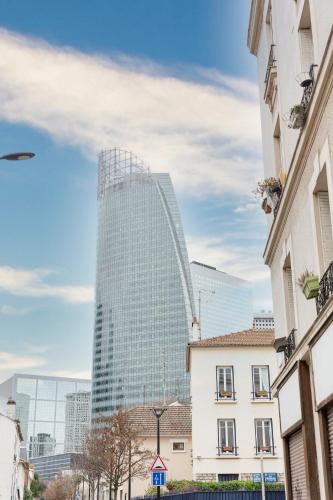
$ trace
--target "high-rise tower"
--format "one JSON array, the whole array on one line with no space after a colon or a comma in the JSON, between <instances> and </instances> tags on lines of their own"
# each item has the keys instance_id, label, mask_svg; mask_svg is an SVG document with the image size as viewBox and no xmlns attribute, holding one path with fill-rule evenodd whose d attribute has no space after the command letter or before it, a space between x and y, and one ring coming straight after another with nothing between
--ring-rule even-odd
<instances>
[{"instance_id":1,"label":"high-rise tower","mask_svg":"<svg viewBox=\"0 0 333 500\"><path fill-rule=\"evenodd\" d=\"M119 407L156 402L171 398L186 400L189 396L189 382L185 364L186 348L190 336L194 302L186 246L179 211L170 177L167 173L152 174L136 156L129 152L115 149L100 153L98 176L98 229L96 299L93 374L92 415L94 419L99 414L107 415Z\"/></svg>"}]
</instances>

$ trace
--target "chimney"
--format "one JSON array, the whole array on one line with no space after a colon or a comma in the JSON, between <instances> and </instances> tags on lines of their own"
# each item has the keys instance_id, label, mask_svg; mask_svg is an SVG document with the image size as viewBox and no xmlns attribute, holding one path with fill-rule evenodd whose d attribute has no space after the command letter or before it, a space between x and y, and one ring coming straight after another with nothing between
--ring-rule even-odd
<instances>
[{"instance_id":1,"label":"chimney","mask_svg":"<svg viewBox=\"0 0 333 500\"><path fill-rule=\"evenodd\" d=\"M8 399L7 406L7 416L12 419L15 420L16 418L16 403L11 397Z\"/></svg>"}]
</instances>

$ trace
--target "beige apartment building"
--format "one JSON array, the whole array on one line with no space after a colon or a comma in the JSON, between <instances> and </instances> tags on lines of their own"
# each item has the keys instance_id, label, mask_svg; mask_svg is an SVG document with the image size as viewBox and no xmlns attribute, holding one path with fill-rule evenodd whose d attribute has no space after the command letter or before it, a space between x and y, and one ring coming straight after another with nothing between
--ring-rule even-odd
<instances>
[{"instance_id":1,"label":"beige apartment building","mask_svg":"<svg viewBox=\"0 0 333 500\"><path fill-rule=\"evenodd\" d=\"M263 158L266 181L261 183L263 196L262 207L267 216L268 236L263 258L271 271L276 339L275 346L278 353L279 372L273 383L273 392L279 402L281 435L283 436L288 499L333 499L333 489L333 262L332 218L333 214L333 164L332 152L333 142L333 0L252 0L248 36L248 48L257 58L262 130Z\"/></svg>"}]
</instances>

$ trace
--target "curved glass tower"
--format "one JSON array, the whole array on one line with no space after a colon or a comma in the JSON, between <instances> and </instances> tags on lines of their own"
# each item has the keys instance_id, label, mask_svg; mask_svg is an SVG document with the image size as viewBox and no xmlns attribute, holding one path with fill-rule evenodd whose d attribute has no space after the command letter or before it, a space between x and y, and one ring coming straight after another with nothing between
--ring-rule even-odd
<instances>
[{"instance_id":1,"label":"curved glass tower","mask_svg":"<svg viewBox=\"0 0 333 500\"><path fill-rule=\"evenodd\" d=\"M100 153L98 175L98 230L96 296L92 405L93 419L99 414L108 415L119 407L153 403L171 399L186 400L189 396L189 380L185 365L186 347L190 337L192 317L194 313L193 293L186 246L175 195L169 173L152 174L136 156L129 152L115 149Z\"/></svg>"}]
</instances>

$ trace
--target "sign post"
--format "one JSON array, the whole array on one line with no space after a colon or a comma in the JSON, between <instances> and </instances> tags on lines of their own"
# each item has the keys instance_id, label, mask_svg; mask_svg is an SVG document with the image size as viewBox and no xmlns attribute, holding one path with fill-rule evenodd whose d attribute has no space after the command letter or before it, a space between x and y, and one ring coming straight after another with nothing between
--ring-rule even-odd
<instances>
[{"instance_id":1,"label":"sign post","mask_svg":"<svg viewBox=\"0 0 333 500\"><path fill-rule=\"evenodd\" d=\"M153 412L157 420L157 455L151 469L154 472L159 472L164 471L164 485L165 483L165 471L167 470L159 454L160 454L160 419L163 414L167 409L168 408L152 408ZM160 484L156 484L157 488L157 500L161 499L160 498ZM152 475L152 483L153 481L153 473Z\"/></svg>"}]
</instances>

